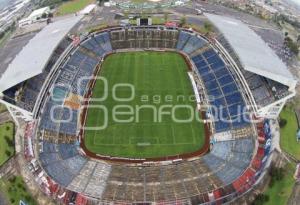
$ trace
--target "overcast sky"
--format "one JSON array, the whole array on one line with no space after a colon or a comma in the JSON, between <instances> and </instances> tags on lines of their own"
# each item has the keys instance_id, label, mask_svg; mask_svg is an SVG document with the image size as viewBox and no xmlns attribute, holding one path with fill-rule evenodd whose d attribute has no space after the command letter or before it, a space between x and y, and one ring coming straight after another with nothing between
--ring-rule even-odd
<instances>
[{"instance_id":1,"label":"overcast sky","mask_svg":"<svg viewBox=\"0 0 300 205\"><path fill-rule=\"evenodd\" d=\"M290 0L298 4L299 6L300 4L300 0Z\"/></svg>"}]
</instances>

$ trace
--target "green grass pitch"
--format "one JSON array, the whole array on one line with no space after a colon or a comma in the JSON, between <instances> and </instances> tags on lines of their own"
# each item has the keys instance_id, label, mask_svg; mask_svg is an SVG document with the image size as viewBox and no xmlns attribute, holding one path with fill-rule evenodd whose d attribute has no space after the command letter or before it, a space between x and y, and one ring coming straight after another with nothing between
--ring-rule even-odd
<instances>
[{"instance_id":1,"label":"green grass pitch","mask_svg":"<svg viewBox=\"0 0 300 205\"><path fill-rule=\"evenodd\" d=\"M192 121L184 123L180 122L175 122L169 114L161 115L161 120L158 121L160 115L155 116L154 108L158 110L165 105L164 112L171 112L174 105L188 105L195 110L196 104L195 100L190 100L190 96L194 97L192 86L187 73L188 68L184 60L179 54L170 52L128 52L114 54L106 58L103 64L99 75L106 78L108 82L108 97L103 101L91 101L90 105L100 105L106 107L108 112L107 128L100 130L85 130L84 142L87 148L91 151L98 154L113 156L138 158L161 157L174 155L192 152L201 149L204 144L205 139L204 134L204 125L194 118ZM113 86L119 83L128 83L133 85L135 89L134 99L127 102L119 102L113 98ZM105 113L102 109L93 108L89 107L87 116L86 127L103 126ZM132 95L131 88L126 87L116 87L115 92L115 96L122 98L128 98ZM180 108L174 109L175 117L182 120L191 117L191 111L187 108ZM92 98L102 97L104 93L105 82L98 80L95 85ZM125 123L115 122L112 117L113 109L119 105L132 107L132 111L125 107L116 110L124 112L124 115L116 115L118 119L131 121ZM146 107L144 106L152 106L152 108ZM137 106L142 109L136 109Z\"/></svg>"}]
</instances>

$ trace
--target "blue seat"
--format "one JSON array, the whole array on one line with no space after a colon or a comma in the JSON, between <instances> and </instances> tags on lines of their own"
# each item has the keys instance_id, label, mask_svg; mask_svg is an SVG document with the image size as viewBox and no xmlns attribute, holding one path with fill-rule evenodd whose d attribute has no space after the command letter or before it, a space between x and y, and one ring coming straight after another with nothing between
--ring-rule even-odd
<instances>
[{"instance_id":1,"label":"blue seat","mask_svg":"<svg viewBox=\"0 0 300 205\"><path fill-rule=\"evenodd\" d=\"M212 80L210 81L204 81L204 83L206 87L207 90L212 90L218 87L219 87L216 80Z\"/></svg>"},{"instance_id":2,"label":"blue seat","mask_svg":"<svg viewBox=\"0 0 300 205\"><path fill-rule=\"evenodd\" d=\"M217 70L225 66L224 62L220 59L218 59L218 60L212 63L211 66L213 70Z\"/></svg>"},{"instance_id":3,"label":"blue seat","mask_svg":"<svg viewBox=\"0 0 300 205\"><path fill-rule=\"evenodd\" d=\"M201 75L201 76L206 74L210 72L212 72L210 68L207 66L203 66L201 67L197 67L198 70L200 75Z\"/></svg>"},{"instance_id":4,"label":"blue seat","mask_svg":"<svg viewBox=\"0 0 300 205\"><path fill-rule=\"evenodd\" d=\"M58 153L48 153L44 152L39 154L39 158L43 166L45 166L56 162L62 159L60 158Z\"/></svg>"},{"instance_id":5,"label":"blue seat","mask_svg":"<svg viewBox=\"0 0 300 205\"><path fill-rule=\"evenodd\" d=\"M211 101L211 105L212 104L217 107L224 106L226 106L225 98L223 97L221 98L214 99Z\"/></svg>"},{"instance_id":6,"label":"blue seat","mask_svg":"<svg viewBox=\"0 0 300 205\"><path fill-rule=\"evenodd\" d=\"M226 99L228 105L237 104L235 103L243 102L243 99L240 93L238 92L225 96L225 100Z\"/></svg>"},{"instance_id":7,"label":"blue seat","mask_svg":"<svg viewBox=\"0 0 300 205\"><path fill-rule=\"evenodd\" d=\"M180 31L178 41L176 47L177 50L182 50L184 46L190 37L192 35L188 33L183 31Z\"/></svg>"},{"instance_id":8,"label":"blue seat","mask_svg":"<svg viewBox=\"0 0 300 205\"><path fill-rule=\"evenodd\" d=\"M238 115L242 113L243 105L241 104L236 104L228 107L229 113L231 117Z\"/></svg>"},{"instance_id":9,"label":"blue seat","mask_svg":"<svg viewBox=\"0 0 300 205\"><path fill-rule=\"evenodd\" d=\"M65 167L63 164L65 163L61 161L59 161L57 162L47 166L44 166L44 168L47 173L50 177L54 179L54 181L59 182L59 184L65 187L66 187L70 184L72 180L76 175L72 173L67 169Z\"/></svg>"},{"instance_id":10,"label":"blue seat","mask_svg":"<svg viewBox=\"0 0 300 205\"><path fill-rule=\"evenodd\" d=\"M225 122L218 120L220 121L216 121L215 123L215 126L216 132L221 132L226 131L231 129L231 125L230 127L231 123L229 122Z\"/></svg>"},{"instance_id":11,"label":"blue seat","mask_svg":"<svg viewBox=\"0 0 300 205\"><path fill-rule=\"evenodd\" d=\"M224 76L218 79L218 80L220 83L220 85L224 85L234 82L234 81L231 75L228 75Z\"/></svg>"},{"instance_id":12,"label":"blue seat","mask_svg":"<svg viewBox=\"0 0 300 205\"><path fill-rule=\"evenodd\" d=\"M202 75L203 82L204 81L208 81L215 80L215 77L213 73L208 73L204 75Z\"/></svg>"},{"instance_id":13,"label":"blue seat","mask_svg":"<svg viewBox=\"0 0 300 205\"><path fill-rule=\"evenodd\" d=\"M207 60L209 64L213 64L213 63L218 61L221 60L219 56L217 55L213 55L215 56L212 56L208 58L205 59Z\"/></svg>"},{"instance_id":14,"label":"blue seat","mask_svg":"<svg viewBox=\"0 0 300 205\"><path fill-rule=\"evenodd\" d=\"M76 145L70 144L60 144L58 145L59 153L62 159L66 159L76 156L78 154L77 147Z\"/></svg>"},{"instance_id":15,"label":"blue seat","mask_svg":"<svg viewBox=\"0 0 300 205\"><path fill-rule=\"evenodd\" d=\"M209 90L208 89L208 94L214 98L215 100L215 98L219 98L223 96L223 94L219 88L215 88L217 89Z\"/></svg>"},{"instance_id":16,"label":"blue seat","mask_svg":"<svg viewBox=\"0 0 300 205\"><path fill-rule=\"evenodd\" d=\"M232 84L228 84L222 87L222 89L225 95L231 93L239 91L238 90L238 89L235 83L230 83Z\"/></svg>"},{"instance_id":17,"label":"blue seat","mask_svg":"<svg viewBox=\"0 0 300 205\"><path fill-rule=\"evenodd\" d=\"M195 63L196 66L199 70L199 68L208 66L209 65L205 62L207 61L201 60L203 61L199 61Z\"/></svg>"},{"instance_id":18,"label":"blue seat","mask_svg":"<svg viewBox=\"0 0 300 205\"><path fill-rule=\"evenodd\" d=\"M204 60L202 56L203 55L199 55L192 57L192 62L193 60L195 64L196 63L200 61Z\"/></svg>"},{"instance_id":19,"label":"blue seat","mask_svg":"<svg viewBox=\"0 0 300 205\"><path fill-rule=\"evenodd\" d=\"M215 70L215 74L217 78L220 78L229 74L228 70L224 67L221 68L217 69L219 70Z\"/></svg>"},{"instance_id":20,"label":"blue seat","mask_svg":"<svg viewBox=\"0 0 300 205\"><path fill-rule=\"evenodd\" d=\"M211 48L209 49L202 54L205 58L208 58L213 56L216 55L216 52Z\"/></svg>"}]
</instances>

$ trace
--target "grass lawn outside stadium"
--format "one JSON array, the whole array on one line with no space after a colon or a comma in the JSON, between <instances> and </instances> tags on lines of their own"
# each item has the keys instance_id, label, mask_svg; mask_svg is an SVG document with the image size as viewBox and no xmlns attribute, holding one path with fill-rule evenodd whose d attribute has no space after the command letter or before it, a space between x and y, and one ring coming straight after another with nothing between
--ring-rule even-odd
<instances>
[{"instance_id":1,"label":"grass lawn outside stadium","mask_svg":"<svg viewBox=\"0 0 300 205\"><path fill-rule=\"evenodd\" d=\"M5 162L11 157L14 155L14 125L12 122L8 122L1 125L0 126L0 166Z\"/></svg>"},{"instance_id":2,"label":"grass lawn outside stadium","mask_svg":"<svg viewBox=\"0 0 300 205\"><path fill-rule=\"evenodd\" d=\"M288 123L284 127L280 129L280 145L283 150L288 153L292 155L297 159L300 160L300 142L297 142L296 135L298 129L298 125L296 115L293 109L289 107L285 107L281 113L280 116L281 119L285 119Z\"/></svg>"},{"instance_id":3,"label":"grass lawn outside stadium","mask_svg":"<svg viewBox=\"0 0 300 205\"><path fill-rule=\"evenodd\" d=\"M104 130L85 130L84 142L87 149L92 152L97 154L120 157L137 158L146 158L172 156L192 152L199 150L203 147L205 141L204 130L204 124L195 119L184 123L174 121L170 114L162 115L159 121L159 116L155 116L156 110L162 109L165 112L171 112L175 105L182 105L191 107L196 114L196 101L189 98L194 98L194 94L190 80L187 73L188 67L185 61L179 54L171 52L129 52L113 54L107 57L104 62L99 73L99 76L106 78L108 83L108 97L103 101L90 101L90 105L94 106L99 105L106 107L108 111L107 126ZM113 98L113 86L119 83L128 83L134 85L134 98L127 102L120 102ZM105 115L103 110L89 107L88 111L85 128L101 126L105 123ZM181 120L188 119L192 116L191 110L182 106L175 109L174 113L176 118ZM92 99L103 96L105 85L102 80L98 80L93 89ZM125 86L116 88L115 95L121 98L129 98L132 94L131 88ZM113 118L113 109L117 109L118 112L127 112L123 115L114 115L120 120L128 120L128 122L116 122ZM120 105L124 107L115 108Z\"/></svg>"},{"instance_id":4,"label":"grass lawn outside stadium","mask_svg":"<svg viewBox=\"0 0 300 205\"><path fill-rule=\"evenodd\" d=\"M57 10L56 15L64 15L73 13L78 12L83 9L88 5L97 2L94 0L70 0L72 1L68 1L59 6Z\"/></svg>"},{"instance_id":5,"label":"grass lawn outside stadium","mask_svg":"<svg viewBox=\"0 0 300 205\"><path fill-rule=\"evenodd\" d=\"M15 205L19 205L21 200L26 203L24 204L33 205L37 205L37 202L36 202L34 197L29 193L26 187L26 184L21 176L14 176L7 180L3 178L1 179L0 180L0 189L6 199L11 203L8 204Z\"/></svg>"}]
</instances>

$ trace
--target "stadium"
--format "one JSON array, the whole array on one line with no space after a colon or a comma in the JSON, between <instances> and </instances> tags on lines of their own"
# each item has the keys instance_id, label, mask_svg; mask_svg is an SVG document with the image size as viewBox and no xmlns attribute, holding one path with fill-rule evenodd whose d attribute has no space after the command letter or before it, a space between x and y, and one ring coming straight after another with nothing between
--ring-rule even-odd
<instances>
[{"instance_id":1,"label":"stadium","mask_svg":"<svg viewBox=\"0 0 300 205\"><path fill-rule=\"evenodd\" d=\"M68 35L74 26L81 20L82 16L74 16L51 23L34 36L9 65L1 77L0 84L1 102L7 106L18 126L25 129L24 144L25 157L33 164L36 181L46 195L64 204L221 204L234 201L251 191L263 177L269 164L273 148L270 143L272 136L272 125L269 119L276 119L286 102L295 95L296 81L285 65L257 34L241 21L227 17L210 14L204 14L218 31L218 35L208 37L195 30L177 27L154 26L108 27L94 31L78 39ZM105 116L97 106L105 106L111 108L118 104L109 98L100 102L92 100L102 96L105 85L99 81L100 77L105 77L109 83L134 84L137 96L149 95L172 96L194 96L193 101L184 101L183 104L195 108L203 123L192 120L187 123L176 124L166 117L159 122L153 123L149 109L141 113L140 122L132 121L128 124L116 124L108 119L106 131L88 129L94 126L101 126ZM116 95L123 99L130 98L129 86L117 89ZM123 103L127 106L143 105L138 100ZM179 115L184 118L188 115L186 110L179 110Z\"/></svg>"}]
</instances>

